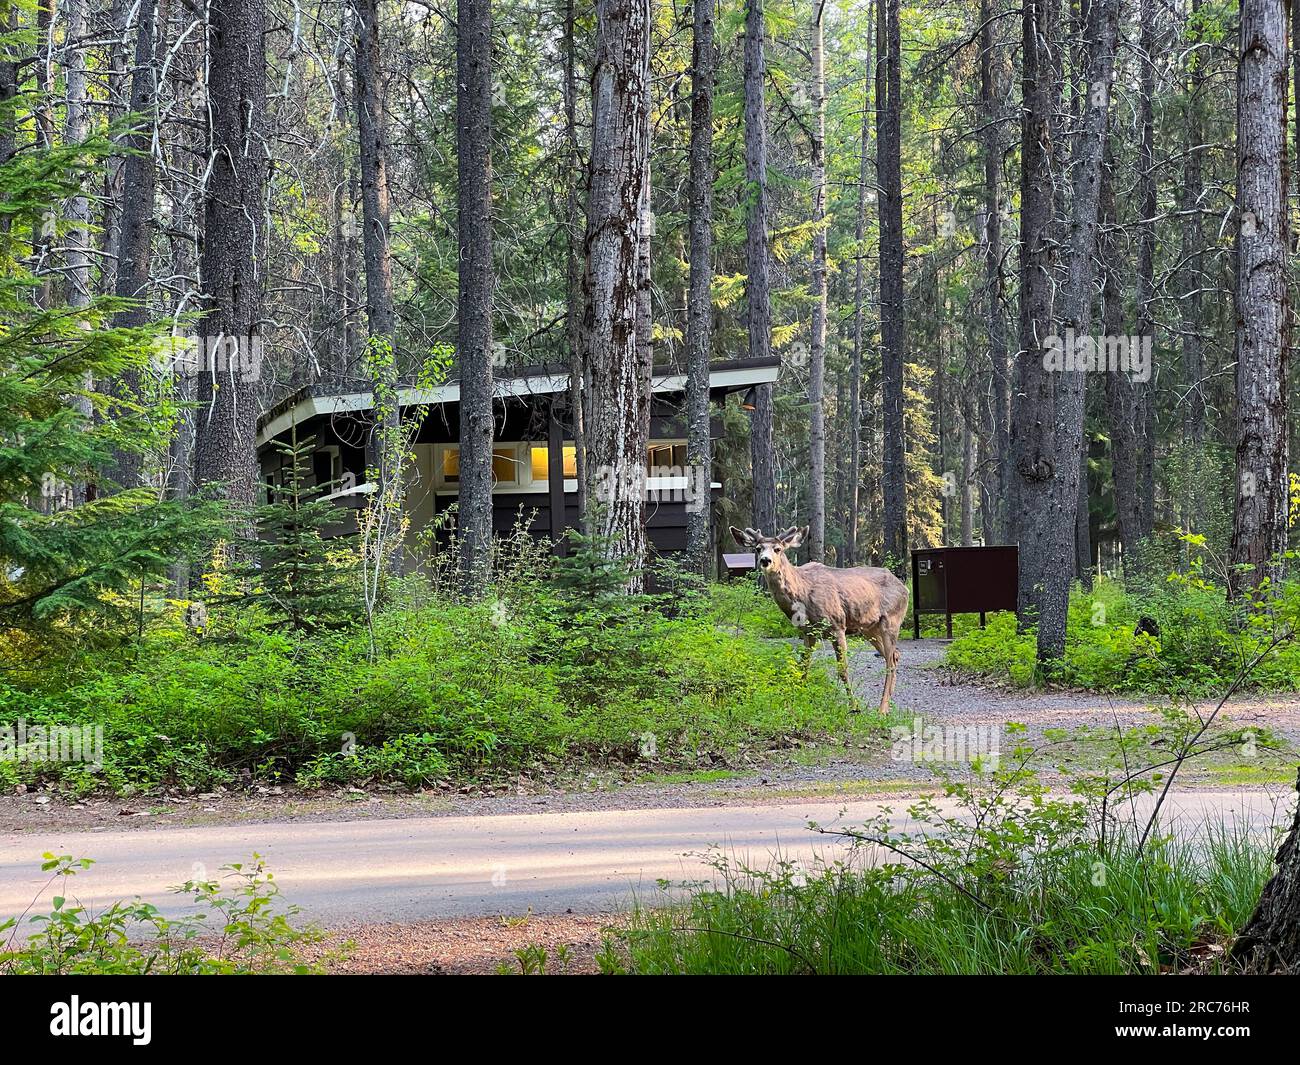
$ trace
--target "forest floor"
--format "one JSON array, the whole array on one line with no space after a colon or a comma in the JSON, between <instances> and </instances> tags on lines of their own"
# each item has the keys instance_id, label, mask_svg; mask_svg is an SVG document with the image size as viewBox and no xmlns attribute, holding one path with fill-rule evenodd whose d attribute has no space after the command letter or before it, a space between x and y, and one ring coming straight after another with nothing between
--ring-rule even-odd
<instances>
[{"instance_id":1,"label":"forest floor","mask_svg":"<svg viewBox=\"0 0 1300 1065\"><path fill-rule=\"evenodd\" d=\"M295 821L322 822L422 817L777 804L833 798L887 798L913 796L941 789L942 779L928 762L896 757L888 738L828 737L815 743L792 738L786 747L696 768L615 765L578 767L563 775L523 774L487 785L408 792L390 789L305 791L289 786L254 785L246 789L124 797L100 795L73 800L32 792L0 796L0 833L45 833ZM1098 768L1110 741L1103 735L1065 741L1058 736L1085 728L1107 732L1160 723L1159 700L1076 691L1007 689L955 678L942 666L945 640L901 641L902 659L895 691L895 724L912 728L979 729L996 743L1003 758L1021 744L1043 749L1033 762L1048 779L1065 783L1072 774ZM1300 750L1300 694L1235 696L1223 710L1223 722L1259 731L1259 750L1248 757L1234 748L1184 765L1179 777L1181 788L1288 787L1295 779L1296 752ZM883 661L863 642L851 647L851 680L866 715L873 715L883 682ZM1024 733L1009 734L1003 726L1010 721L1025 725ZM948 775L970 775L967 767L946 765ZM834 668L828 651L819 655L820 668ZM1208 715L1216 702L1204 701L1196 709Z\"/></svg>"}]
</instances>

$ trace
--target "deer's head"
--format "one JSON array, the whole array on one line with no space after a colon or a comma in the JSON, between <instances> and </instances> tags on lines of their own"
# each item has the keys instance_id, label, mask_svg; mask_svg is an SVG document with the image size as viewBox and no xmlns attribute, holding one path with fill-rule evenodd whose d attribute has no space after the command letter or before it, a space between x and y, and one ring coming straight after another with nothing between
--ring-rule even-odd
<instances>
[{"instance_id":1,"label":"deer's head","mask_svg":"<svg viewBox=\"0 0 1300 1065\"><path fill-rule=\"evenodd\" d=\"M801 544L809 531L806 525L802 528L792 527L781 533L770 537L766 536L759 530L748 528L741 530L731 526L730 532L739 545L754 550L757 564L760 571L766 574L773 574L790 565L788 554Z\"/></svg>"}]
</instances>

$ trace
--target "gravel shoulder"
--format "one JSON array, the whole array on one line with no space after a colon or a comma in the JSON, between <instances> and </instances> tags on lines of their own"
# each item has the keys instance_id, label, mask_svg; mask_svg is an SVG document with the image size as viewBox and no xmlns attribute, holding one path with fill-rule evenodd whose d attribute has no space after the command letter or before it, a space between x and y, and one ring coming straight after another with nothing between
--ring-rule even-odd
<instances>
[{"instance_id":1,"label":"gravel shoulder","mask_svg":"<svg viewBox=\"0 0 1300 1065\"><path fill-rule=\"evenodd\" d=\"M302 953L310 959L342 955L326 964L327 973L342 975L494 975L503 973L535 975L539 966L545 975L591 975L599 972L596 956L603 944L605 932L618 918L613 915L531 915L521 918L470 918L391 924L366 924L331 931L323 942Z\"/></svg>"}]
</instances>

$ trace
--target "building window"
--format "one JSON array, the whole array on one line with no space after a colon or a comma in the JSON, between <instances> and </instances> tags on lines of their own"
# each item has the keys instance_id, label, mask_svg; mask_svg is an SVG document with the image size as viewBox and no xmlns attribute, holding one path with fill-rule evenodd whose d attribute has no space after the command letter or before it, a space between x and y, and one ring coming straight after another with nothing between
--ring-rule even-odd
<instances>
[{"instance_id":1,"label":"building window","mask_svg":"<svg viewBox=\"0 0 1300 1065\"><path fill-rule=\"evenodd\" d=\"M663 443L651 445L648 452L647 467L648 471L653 474L658 468L674 468L680 472L686 468L686 457L687 445L683 443Z\"/></svg>"},{"instance_id":2,"label":"building window","mask_svg":"<svg viewBox=\"0 0 1300 1065\"><path fill-rule=\"evenodd\" d=\"M515 485L519 483L519 468L521 464L516 447L512 446L494 447L492 457L492 471L494 484ZM440 473L442 482L448 484L459 484L459 446L450 445L443 448L441 454Z\"/></svg>"},{"instance_id":3,"label":"building window","mask_svg":"<svg viewBox=\"0 0 1300 1065\"><path fill-rule=\"evenodd\" d=\"M549 482L549 448L545 445L531 445L531 475L533 482ZM575 446L565 445L562 450L563 460L563 477L567 479L575 479L577 475Z\"/></svg>"},{"instance_id":4,"label":"building window","mask_svg":"<svg viewBox=\"0 0 1300 1065\"><path fill-rule=\"evenodd\" d=\"M516 448L512 447L493 449L492 464L492 471L494 484L515 485L519 480L519 470L521 463L518 457Z\"/></svg>"}]
</instances>

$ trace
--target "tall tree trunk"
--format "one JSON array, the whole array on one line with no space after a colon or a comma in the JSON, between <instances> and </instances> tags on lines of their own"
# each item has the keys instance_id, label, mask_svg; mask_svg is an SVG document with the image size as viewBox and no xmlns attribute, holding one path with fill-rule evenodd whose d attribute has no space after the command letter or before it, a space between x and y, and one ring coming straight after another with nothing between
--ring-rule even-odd
<instances>
[{"instance_id":1,"label":"tall tree trunk","mask_svg":"<svg viewBox=\"0 0 1300 1065\"><path fill-rule=\"evenodd\" d=\"M150 320L149 300L154 229L156 172L153 144L156 125L157 77L154 62L158 32L155 0L140 0L137 17L137 33L134 63L131 73L130 108L132 127L124 142L129 151L123 163L123 186L127 193L122 197L114 295L135 302L115 315L115 327L140 327ZM113 476L124 488L140 485L144 476L141 454L120 451L114 457ZM114 394L128 402L142 402L140 373L132 370L123 374L113 386Z\"/></svg>"},{"instance_id":2,"label":"tall tree trunk","mask_svg":"<svg viewBox=\"0 0 1300 1065\"><path fill-rule=\"evenodd\" d=\"M1038 662L1048 665L1063 655L1069 588L1073 578L1085 392L1083 371L1072 367L1069 357L1054 366L1045 342L1053 335L1051 221L1053 216L1051 122L1056 110L1055 62L1045 49L1055 39L1056 12L1041 0L1030 0L1024 6L1024 119L1022 136L1022 298L1020 380L1021 405L1012 423L1015 438L1022 619L1037 618ZM1072 212L1066 242L1069 255L1055 355L1073 356L1065 339L1090 336L1092 276L1117 17L1116 0L1093 0L1087 12L1085 97L1071 159Z\"/></svg>"},{"instance_id":3,"label":"tall tree trunk","mask_svg":"<svg viewBox=\"0 0 1300 1065\"><path fill-rule=\"evenodd\" d=\"M1154 141L1155 133L1154 110L1158 12L1155 0L1139 0L1139 106L1141 129L1139 148L1138 196L1140 217L1138 237L1138 264L1136 288L1137 321L1136 334L1139 338L1151 337L1154 352L1156 218L1158 211L1158 195ZM1131 380L1140 445L1137 454L1139 494L1142 504L1139 533L1144 538L1150 535L1154 524L1155 488L1154 389L1152 380L1142 381L1135 378Z\"/></svg>"},{"instance_id":4,"label":"tall tree trunk","mask_svg":"<svg viewBox=\"0 0 1300 1065\"><path fill-rule=\"evenodd\" d=\"M984 179L983 227L984 295L987 338L992 380L992 392L988 419L992 453L983 459L987 469L985 497L990 500L984 532L986 543L1009 542L1014 538L1008 520L1011 471L1010 442L1010 366L1005 321L1002 308L1002 211L1001 178L1003 145L1000 127L1002 113L1000 64L995 52L998 40L992 0L981 0L980 67L980 112L983 129L980 139Z\"/></svg>"},{"instance_id":5,"label":"tall tree trunk","mask_svg":"<svg viewBox=\"0 0 1300 1065\"><path fill-rule=\"evenodd\" d=\"M882 360L883 464L882 474L885 563L901 575L907 571L908 553L905 442L903 411L904 369L906 358L906 335L904 297L904 256L902 215L901 146L901 61L899 0L878 0L877 117L877 172L880 191L880 301Z\"/></svg>"},{"instance_id":6,"label":"tall tree trunk","mask_svg":"<svg viewBox=\"0 0 1300 1065\"><path fill-rule=\"evenodd\" d=\"M116 128L127 112L128 102L123 87L128 71L127 44L131 15L136 10L130 0L109 0L109 27L112 35L108 50L108 69L105 76L107 98L105 112L106 124L110 130ZM116 273L123 192L124 157L118 153L107 159L102 197L101 248L103 254L100 275L100 291L111 293L116 291Z\"/></svg>"},{"instance_id":7,"label":"tall tree trunk","mask_svg":"<svg viewBox=\"0 0 1300 1065\"><path fill-rule=\"evenodd\" d=\"M1288 25L1286 0L1242 0L1237 81L1236 308L1237 486L1231 552L1233 565L1251 567L1248 572L1233 570L1232 587L1235 594L1281 572L1280 558L1287 545L1288 489L1287 368L1290 325L1288 253L1289 249L1287 190L1287 65Z\"/></svg>"},{"instance_id":8,"label":"tall tree trunk","mask_svg":"<svg viewBox=\"0 0 1300 1065\"><path fill-rule=\"evenodd\" d=\"M745 170L748 202L746 251L747 271L746 292L750 359L768 359L771 354L771 324L767 228L767 141L764 99L765 65L763 45L764 25L763 0L746 0L744 71ZM755 527L769 532L775 529L777 518L775 475L773 390L770 384L756 386L750 431L753 503L752 512Z\"/></svg>"},{"instance_id":9,"label":"tall tree trunk","mask_svg":"<svg viewBox=\"0 0 1300 1065\"><path fill-rule=\"evenodd\" d=\"M65 138L68 144L78 144L86 138L88 129L86 52L81 42L86 30L87 0L68 0L66 35L68 43L64 57L66 93ZM65 264L66 303L71 309L87 308L91 301L91 261L89 251L91 216L89 197L80 191L68 200L66 215L67 222ZM74 407L88 425L93 416L93 404L84 396L74 400ZM87 482L79 481L71 486L73 506L87 501ZM88 375L83 382L88 392L92 382Z\"/></svg>"},{"instance_id":10,"label":"tall tree trunk","mask_svg":"<svg viewBox=\"0 0 1300 1065\"><path fill-rule=\"evenodd\" d=\"M583 215L579 177L584 171L578 136L577 101L578 87L575 30L575 0L565 0L564 20L565 140L570 172L566 201L567 228L566 237L566 336L569 349L569 400L575 451L576 489L579 531L585 532L587 509L587 456L584 382L586 378L586 357L582 299L583 274L582 269Z\"/></svg>"},{"instance_id":11,"label":"tall tree trunk","mask_svg":"<svg viewBox=\"0 0 1300 1065\"><path fill-rule=\"evenodd\" d=\"M607 557L624 561L636 572L629 586L639 588L645 552L644 501L649 429L649 388L638 329L638 314L641 309L641 246L649 157L647 110L651 21L649 0L597 0L596 44L592 78L593 118L586 251L586 324L591 380L588 474L593 511L589 526Z\"/></svg>"},{"instance_id":12,"label":"tall tree trunk","mask_svg":"<svg viewBox=\"0 0 1300 1065\"><path fill-rule=\"evenodd\" d=\"M1205 68L1204 49L1188 49L1186 63L1188 70L1186 92L1184 167L1180 204L1182 239L1180 259L1183 264L1179 299L1183 380L1187 389L1183 408L1182 426L1184 449L1189 461L1183 523L1190 531L1201 532L1203 515L1202 450L1205 434L1206 401L1203 380L1204 374L1202 292L1205 286L1205 243L1202 223L1204 110L1202 95ZM1199 14L1201 0L1192 0L1192 14Z\"/></svg>"},{"instance_id":13,"label":"tall tree trunk","mask_svg":"<svg viewBox=\"0 0 1300 1065\"><path fill-rule=\"evenodd\" d=\"M377 468L380 497L391 500L399 491L403 460L398 389L399 373L390 245L389 166L383 85L378 0L353 0L356 32L354 86L359 142L359 157L362 211L362 242L365 267L368 338L367 373L374 397L372 436L369 442L368 462ZM461 488L474 477L475 457L461 450ZM403 565L403 552L398 544L387 555L387 564L396 571ZM457 515L463 531L466 516L462 509Z\"/></svg>"},{"instance_id":14,"label":"tall tree trunk","mask_svg":"<svg viewBox=\"0 0 1300 1065\"><path fill-rule=\"evenodd\" d=\"M36 101L34 111L35 143L44 150L52 149L55 142L54 103L54 50L53 33L55 0L37 0L35 75ZM46 206L33 221L32 254L34 269L41 281L34 295L39 306L49 307L51 294L50 265L47 261L55 228L55 213Z\"/></svg>"},{"instance_id":15,"label":"tall tree trunk","mask_svg":"<svg viewBox=\"0 0 1300 1065\"><path fill-rule=\"evenodd\" d=\"M713 98L716 60L715 31L715 0L694 0L689 188L689 273L686 340L687 354L687 462L694 485L704 497L692 500L687 512L687 554L690 570L707 576L712 570L710 485L712 480L709 392L709 365L712 341L712 275Z\"/></svg>"},{"instance_id":16,"label":"tall tree trunk","mask_svg":"<svg viewBox=\"0 0 1300 1065\"><path fill-rule=\"evenodd\" d=\"M15 98L18 89L16 57L11 46L0 49L0 165L7 164L16 152L16 117L13 113L11 101ZM17 8L13 0L0 0L0 33L7 34L17 27ZM0 215L0 232L8 233L11 223L10 214Z\"/></svg>"},{"instance_id":17,"label":"tall tree trunk","mask_svg":"<svg viewBox=\"0 0 1300 1065\"><path fill-rule=\"evenodd\" d=\"M198 484L223 484L225 496L239 507L250 508L257 502L258 470L256 447L257 391L263 312L265 246L264 220L267 165L264 31L266 8L259 0L220 0L211 4L209 27L209 153L211 165L206 188L201 266L203 304L208 313L201 326L205 338L232 338L243 347L241 358L220 370L204 371L198 381L195 479Z\"/></svg>"},{"instance_id":18,"label":"tall tree trunk","mask_svg":"<svg viewBox=\"0 0 1300 1065\"><path fill-rule=\"evenodd\" d=\"M1041 361L1048 336L1053 332L1057 246L1051 235L1055 222L1055 182L1059 168L1058 147L1052 137L1053 117L1060 103L1051 48L1059 46L1059 13L1056 0L1027 0L1022 6L1022 79L1019 341L1010 434L1014 468L1009 499L1012 506L1010 527L1020 545L1018 613L1022 626L1033 622L1038 606L1039 582L1046 563L1037 550L1034 494L1053 473L1050 455L1055 411L1051 377Z\"/></svg>"},{"instance_id":19,"label":"tall tree trunk","mask_svg":"<svg viewBox=\"0 0 1300 1065\"><path fill-rule=\"evenodd\" d=\"M199 234L201 202L196 194L205 171L203 133L204 109L201 96L196 90L204 64L204 42L193 13L181 3L160 5L158 46L167 48L171 57L167 79L176 125L163 143L170 160L160 173L169 208L166 227L169 253L165 271L176 282L168 312L175 316L192 309L197 293ZM165 485L167 497L177 501L192 496L194 486L195 402L196 377L190 374L177 374L170 381L172 397L182 405L169 445L169 459ZM170 569L174 597L188 598L192 574L187 558L176 558Z\"/></svg>"},{"instance_id":20,"label":"tall tree trunk","mask_svg":"<svg viewBox=\"0 0 1300 1065\"><path fill-rule=\"evenodd\" d=\"M814 110L811 162L813 245L810 291L813 298L809 371L811 513L810 518L809 560L819 562L825 561L826 513L826 440L824 394L826 355L827 281L827 257L826 113L824 55L824 20L825 0L813 0L813 16L810 31L811 76Z\"/></svg>"},{"instance_id":21,"label":"tall tree trunk","mask_svg":"<svg viewBox=\"0 0 1300 1065\"><path fill-rule=\"evenodd\" d=\"M490 577L492 536L492 445L494 436L491 305L493 278L491 211L491 0L459 0L457 20L457 126L459 249L458 358L460 369L460 454L458 519L463 583L467 594L481 595Z\"/></svg>"},{"instance_id":22,"label":"tall tree trunk","mask_svg":"<svg viewBox=\"0 0 1300 1065\"><path fill-rule=\"evenodd\" d=\"M1131 575L1138 555L1138 543L1143 534L1138 472L1138 452L1141 446L1141 427L1138 421L1133 384L1127 373L1112 372L1104 375L1105 395L1110 433L1110 454L1117 525L1126 575ZM1102 333L1106 336L1119 336L1123 330L1124 309L1119 265L1123 260L1114 232L1117 221L1114 190L1114 167L1108 150L1102 185L1101 205L1104 233L1102 238L1100 260L1103 265L1102 310Z\"/></svg>"},{"instance_id":23,"label":"tall tree trunk","mask_svg":"<svg viewBox=\"0 0 1300 1065\"><path fill-rule=\"evenodd\" d=\"M849 492L846 548L848 565L857 565L862 466L862 439L865 429L863 424L862 393L864 366L865 241L868 194L873 73L872 66L872 45L874 26L874 0L869 0L866 15L866 53L863 63L863 104L860 134L859 177L855 231L853 347L850 375L850 455Z\"/></svg>"}]
</instances>

